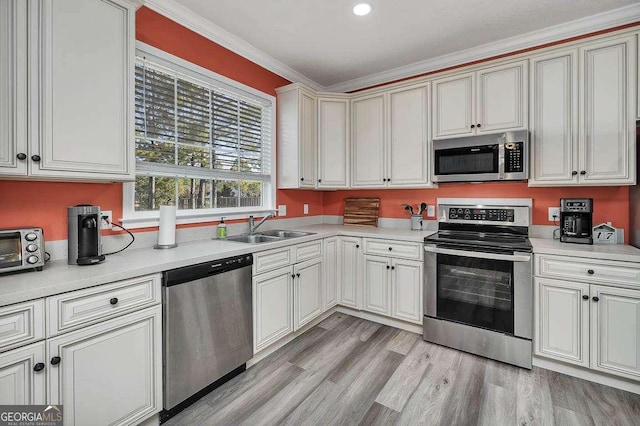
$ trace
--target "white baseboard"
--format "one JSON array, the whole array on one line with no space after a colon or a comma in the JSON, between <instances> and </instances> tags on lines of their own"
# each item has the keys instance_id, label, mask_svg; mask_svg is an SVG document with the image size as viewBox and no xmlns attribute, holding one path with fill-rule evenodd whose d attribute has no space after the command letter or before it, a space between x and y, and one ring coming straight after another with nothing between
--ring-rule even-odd
<instances>
[{"instance_id":1,"label":"white baseboard","mask_svg":"<svg viewBox=\"0 0 640 426\"><path fill-rule=\"evenodd\" d=\"M571 376L623 390L637 394L640 394L640 383L636 381L624 379L583 368L540 357L533 355L533 365L542 368Z\"/></svg>"},{"instance_id":2,"label":"white baseboard","mask_svg":"<svg viewBox=\"0 0 640 426\"><path fill-rule=\"evenodd\" d=\"M422 335L423 331L421 325L413 324L392 318L387 317L373 313L357 310L349 307L341 306L337 306L337 312L344 313L359 318L368 320L374 322Z\"/></svg>"}]
</instances>

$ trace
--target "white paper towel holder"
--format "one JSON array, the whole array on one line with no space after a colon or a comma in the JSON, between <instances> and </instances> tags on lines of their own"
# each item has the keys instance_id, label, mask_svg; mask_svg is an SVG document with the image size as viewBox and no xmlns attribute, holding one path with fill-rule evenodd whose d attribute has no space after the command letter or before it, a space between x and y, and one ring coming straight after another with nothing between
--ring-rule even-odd
<instances>
[{"instance_id":1,"label":"white paper towel holder","mask_svg":"<svg viewBox=\"0 0 640 426\"><path fill-rule=\"evenodd\" d=\"M168 225L171 230L172 228L172 238L168 239L174 241L169 244L162 244L158 243L154 245L154 249L170 249L178 247L178 245L175 241L175 231L176 217L175 206L168 205L166 206L160 206L160 215L159 240L162 240L162 233L163 213L164 209L174 208L171 213L172 217L169 219L172 219L170 224ZM165 242L170 242L169 240Z\"/></svg>"}]
</instances>

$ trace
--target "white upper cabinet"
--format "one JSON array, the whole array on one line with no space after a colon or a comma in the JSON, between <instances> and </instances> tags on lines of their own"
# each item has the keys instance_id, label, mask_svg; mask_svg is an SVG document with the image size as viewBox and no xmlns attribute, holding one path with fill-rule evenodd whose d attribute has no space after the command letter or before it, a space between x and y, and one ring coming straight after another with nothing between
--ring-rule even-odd
<instances>
[{"instance_id":1,"label":"white upper cabinet","mask_svg":"<svg viewBox=\"0 0 640 426\"><path fill-rule=\"evenodd\" d=\"M352 99L351 103L352 117L352 187L381 187L386 186L387 179L386 172L386 128L385 123L386 97L385 93L381 93Z\"/></svg>"},{"instance_id":2,"label":"white upper cabinet","mask_svg":"<svg viewBox=\"0 0 640 426\"><path fill-rule=\"evenodd\" d=\"M350 157L350 148L349 139L350 135L349 112L349 99L347 95L341 96L318 97L318 148L317 153L318 165L317 188L349 188Z\"/></svg>"},{"instance_id":3,"label":"white upper cabinet","mask_svg":"<svg viewBox=\"0 0 640 426\"><path fill-rule=\"evenodd\" d=\"M473 72L439 79L433 82L433 138L444 138L527 128L528 102L527 96L528 90L527 60L518 62L492 67Z\"/></svg>"},{"instance_id":4,"label":"white upper cabinet","mask_svg":"<svg viewBox=\"0 0 640 426\"><path fill-rule=\"evenodd\" d=\"M633 184L635 180L635 131L636 37L632 36L587 43L573 49L536 56L531 59L532 74L531 83L531 107L532 175L529 186L563 186L575 184L591 186Z\"/></svg>"},{"instance_id":5,"label":"white upper cabinet","mask_svg":"<svg viewBox=\"0 0 640 426\"><path fill-rule=\"evenodd\" d=\"M0 175L6 175L23 176L27 174L27 78L27 3L22 0L0 0Z\"/></svg>"},{"instance_id":6,"label":"white upper cabinet","mask_svg":"<svg viewBox=\"0 0 640 426\"><path fill-rule=\"evenodd\" d=\"M578 179L577 167L578 155L578 72L577 50L569 50L535 57L531 59L531 128L532 175L529 181L529 185L542 184L552 184L563 185L576 183Z\"/></svg>"},{"instance_id":7,"label":"white upper cabinet","mask_svg":"<svg viewBox=\"0 0 640 426\"><path fill-rule=\"evenodd\" d=\"M580 90L580 118L581 122L580 145L584 147L580 155L580 175L585 184L631 184L635 182L635 145L635 103L636 65L636 36L631 36L589 44L579 49L582 76Z\"/></svg>"},{"instance_id":8,"label":"white upper cabinet","mask_svg":"<svg viewBox=\"0 0 640 426\"><path fill-rule=\"evenodd\" d=\"M277 89L278 149L277 148L278 185L279 189L314 188L316 181L316 162L317 120L316 107L317 101L315 93L299 84L293 84Z\"/></svg>"},{"instance_id":9,"label":"white upper cabinet","mask_svg":"<svg viewBox=\"0 0 640 426\"><path fill-rule=\"evenodd\" d=\"M389 91L389 110L388 179L389 186L422 186L430 184L429 171L429 84L424 84L416 86Z\"/></svg>"},{"instance_id":10,"label":"white upper cabinet","mask_svg":"<svg viewBox=\"0 0 640 426\"><path fill-rule=\"evenodd\" d=\"M29 174L44 179L120 180L132 180L134 171L133 109L135 10L133 5L123 0L30 0L29 5L29 37L30 131Z\"/></svg>"}]
</instances>

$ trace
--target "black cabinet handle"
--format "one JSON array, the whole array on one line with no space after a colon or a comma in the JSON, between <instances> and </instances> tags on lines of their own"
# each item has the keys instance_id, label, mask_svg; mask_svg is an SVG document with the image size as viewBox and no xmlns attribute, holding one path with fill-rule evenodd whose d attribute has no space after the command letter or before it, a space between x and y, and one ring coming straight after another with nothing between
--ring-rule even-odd
<instances>
[{"instance_id":1,"label":"black cabinet handle","mask_svg":"<svg viewBox=\"0 0 640 426\"><path fill-rule=\"evenodd\" d=\"M32 161L37 162L38 162L42 159L41 158L39 155L35 154L31 156Z\"/></svg>"},{"instance_id":2,"label":"black cabinet handle","mask_svg":"<svg viewBox=\"0 0 640 426\"><path fill-rule=\"evenodd\" d=\"M300 276L300 273L296 273L296 275L299 279Z\"/></svg>"},{"instance_id":3,"label":"black cabinet handle","mask_svg":"<svg viewBox=\"0 0 640 426\"><path fill-rule=\"evenodd\" d=\"M472 124L470 127L471 127L471 129L475 128L475 125Z\"/></svg>"},{"instance_id":4,"label":"black cabinet handle","mask_svg":"<svg viewBox=\"0 0 640 426\"><path fill-rule=\"evenodd\" d=\"M388 265L385 267L388 269L390 269L390 266Z\"/></svg>"},{"instance_id":5,"label":"black cabinet handle","mask_svg":"<svg viewBox=\"0 0 640 426\"><path fill-rule=\"evenodd\" d=\"M577 171L572 171L572 176L575 176L579 173Z\"/></svg>"},{"instance_id":6,"label":"black cabinet handle","mask_svg":"<svg viewBox=\"0 0 640 426\"><path fill-rule=\"evenodd\" d=\"M581 297L585 300L588 300L589 298L589 296L588 295L584 295Z\"/></svg>"},{"instance_id":7,"label":"black cabinet handle","mask_svg":"<svg viewBox=\"0 0 640 426\"><path fill-rule=\"evenodd\" d=\"M355 247L358 248L360 247L357 243Z\"/></svg>"},{"instance_id":8,"label":"black cabinet handle","mask_svg":"<svg viewBox=\"0 0 640 426\"><path fill-rule=\"evenodd\" d=\"M60 363L61 362L61 358L59 356L55 356L53 357L52 357L50 362L52 365L56 365Z\"/></svg>"},{"instance_id":9,"label":"black cabinet handle","mask_svg":"<svg viewBox=\"0 0 640 426\"><path fill-rule=\"evenodd\" d=\"M321 181L322 183L322 179L318 179L319 184Z\"/></svg>"},{"instance_id":10,"label":"black cabinet handle","mask_svg":"<svg viewBox=\"0 0 640 426\"><path fill-rule=\"evenodd\" d=\"M592 275L594 274L594 270L590 269L586 272L591 275Z\"/></svg>"},{"instance_id":11,"label":"black cabinet handle","mask_svg":"<svg viewBox=\"0 0 640 426\"><path fill-rule=\"evenodd\" d=\"M45 368L45 364L43 363L36 363L34 366L34 371L37 372L41 371Z\"/></svg>"},{"instance_id":12,"label":"black cabinet handle","mask_svg":"<svg viewBox=\"0 0 640 426\"><path fill-rule=\"evenodd\" d=\"M586 170L585 172L584 170L580 172L580 175L586 175Z\"/></svg>"},{"instance_id":13,"label":"black cabinet handle","mask_svg":"<svg viewBox=\"0 0 640 426\"><path fill-rule=\"evenodd\" d=\"M304 181L304 180L303 176L300 180L303 181Z\"/></svg>"},{"instance_id":14,"label":"black cabinet handle","mask_svg":"<svg viewBox=\"0 0 640 426\"><path fill-rule=\"evenodd\" d=\"M595 302L598 302L599 300L600 299L596 296L595 296L591 299Z\"/></svg>"},{"instance_id":15,"label":"black cabinet handle","mask_svg":"<svg viewBox=\"0 0 640 426\"><path fill-rule=\"evenodd\" d=\"M116 297L110 299L110 304L112 305L116 305L118 302L118 298L114 298Z\"/></svg>"},{"instance_id":16,"label":"black cabinet handle","mask_svg":"<svg viewBox=\"0 0 640 426\"><path fill-rule=\"evenodd\" d=\"M480 128L481 126L480 122L479 124L478 122L477 127Z\"/></svg>"},{"instance_id":17,"label":"black cabinet handle","mask_svg":"<svg viewBox=\"0 0 640 426\"><path fill-rule=\"evenodd\" d=\"M389 247L388 250L391 251L392 251L392 247Z\"/></svg>"},{"instance_id":18,"label":"black cabinet handle","mask_svg":"<svg viewBox=\"0 0 640 426\"><path fill-rule=\"evenodd\" d=\"M295 278L295 274L292 274L291 277L294 278Z\"/></svg>"},{"instance_id":19,"label":"black cabinet handle","mask_svg":"<svg viewBox=\"0 0 640 426\"><path fill-rule=\"evenodd\" d=\"M391 269L394 270L395 270L395 266L392 266Z\"/></svg>"},{"instance_id":20,"label":"black cabinet handle","mask_svg":"<svg viewBox=\"0 0 640 426\"><path fill-rule=\"evenodd\" d=\"M25 160L27 157L28 156L24 153L18 153L16 156L18 160Z\"/></svg>"}]
</instances>

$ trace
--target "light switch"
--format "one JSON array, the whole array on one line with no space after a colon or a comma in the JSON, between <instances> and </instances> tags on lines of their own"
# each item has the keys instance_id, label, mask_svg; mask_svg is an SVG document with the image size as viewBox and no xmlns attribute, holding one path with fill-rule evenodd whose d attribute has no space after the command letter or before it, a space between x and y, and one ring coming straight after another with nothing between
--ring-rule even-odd
<instances>
[{"instance_id":1,"label":"light switch","mask_svg":"<svg viewBox=\"0 0 640 426\"><path fill-rule=\"evenodd\" d=\"M304 204L303 207L303 214L308 215L309 213L309 206L308 204Z\"/></svg>"},{"instance_id":2,"label":"light switch","mask_svg":"<svg viewBox=\"0 0 640 426\"><path fill-rule=\"evenodd\" d=\"M427 208L427 216L430 217L434 217L435 215L435 206L433 205L428 205Z\"/></svg>"},{"instance_id":3,"label":"light switch","mask_svg":"<svg viewBox=\"0 0 640 426\"><path fill-rule=\"evenodd\" d=\"M286 216L287 208L287 206L285 205L279 205L278 208L278 216Z\"/></svg>"}]
</instances>

